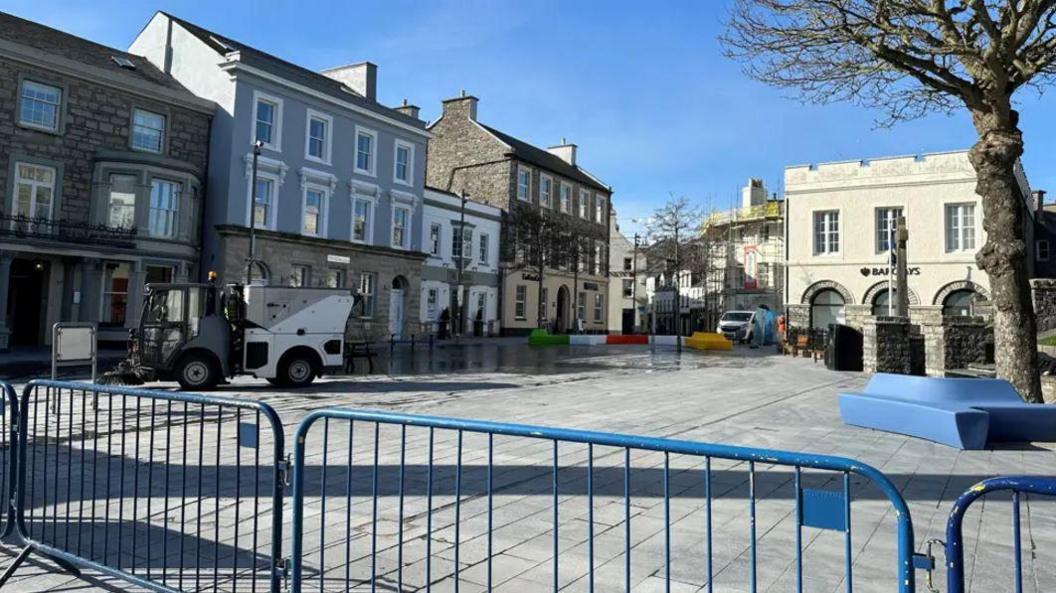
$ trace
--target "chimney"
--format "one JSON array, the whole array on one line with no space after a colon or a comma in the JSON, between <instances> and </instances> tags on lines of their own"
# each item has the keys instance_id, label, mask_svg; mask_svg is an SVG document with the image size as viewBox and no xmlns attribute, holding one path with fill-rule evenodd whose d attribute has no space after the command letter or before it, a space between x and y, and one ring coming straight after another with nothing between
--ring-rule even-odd
<instances>
[{"instance_id":1,"label":"chimney","mask_svg":"<svg viewBox=\"0 0 1056 593\"><path fill-rule=\"evenodd\" d=\"M745 208L765 204L767 199L767 192L761 179L750 178L747 185L741 189L742 207Z\"/></svg>"},{"instance_id":2,"label":"chimney","mask_svg":"<svg viewBox=\"0 0 1056 593\"><path fill-rule=\"evenodd\" d=\"M326 76L342 83L364 97L372 101L376 101L377 79L377 65L370 62L363 62L359 63L343 66L322 71L321 73Z\"/></svg>"},{"instance_id":3,"label":"chimney","mask_svg":"<svg viewBox=\"0 0 1056 593\"><path fill-rule=\"evenodd\" d=\"M1034 196L1034 201L1035 211L1039 212L1043 211L1044 207L1044 199L1047 192L1044 190L1037 190L1033 192Z\"/></svg>"},{"instance_id":4,"label":"chimney","mask_svg":"<svg viewBox=\"0 0 1056 593\"><path fill-rule=\"evenodd\" d=\"M453 117L465 118L476 121L477 117L477 108L478 98L469 94L463 89L458 97L453 98L442 101L442 106L443 116L451 115Z\"/></svg>"},{"instance_id":5,"label":"chimney","mask_svg":"<svg viewBox=\"0 0 1056 593\"><path fill-rule=\"evenodd\" d=\"M395 108L395 110L403 114L415 119L419 119L420 108L417 106L409 103L407 99L404 99L401 105Z\"/></svg>"},{"instance_id":6,"label":"chimney","mask_svg":"<svg viewBox=\"0 0 1056 593\"><path fill-rule=\"evenodd\" d=\"M547 148L547 151L556 156L557 156L572 166L576 166L577 145L567 142L565 138L562 138L559 145Z\"/></svg>"}]
</instances>

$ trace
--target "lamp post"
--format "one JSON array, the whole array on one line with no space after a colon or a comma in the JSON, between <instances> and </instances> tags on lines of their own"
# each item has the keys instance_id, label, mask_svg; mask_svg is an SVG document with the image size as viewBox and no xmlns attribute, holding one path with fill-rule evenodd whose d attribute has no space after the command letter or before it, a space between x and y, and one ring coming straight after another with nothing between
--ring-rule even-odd
<instances>
[{"instance_id":1,"label":"lamp post","mask_svg":"<svg viewBox=\"0 0 1056 593\"><path fill-rule=\"evenodd\" d=\"M640 236L637 232L634 235L634 243L632 265L632 296L633 318L633 330L636 334L638 330L638 313L637 290L637 258Z\"/></svg>"},{"instance_id":2,"label":"lamp post","mask_svg":"<svg viewBox=\"0 0 1056 593\"><path fill-rule=\"evenodd\" d=\"M463 316L462 311L463 305L462 301L463 297L462 293L463 289L463 271L466 253L464 253L465 249L465 212L467 197L464 191L460 193L460 222L458 233L459 254L456 263L457 268L456 309L455 322L458 328L453 333L457 339L462 334Z\"/></svg>"},{"instance_id":3,"label":"lamp post","mask_svg":"<svg viewBox=\"0 0 1056 593\"><path fill-rule=\"evenodd\" d=\"M249 217L249 241L246 274L246 285L251 285L253 280L253 270L256 260L256 239L255 216L257 197L257 183L258 161L263 144L262 140L256 140L252 146L251 199Z\"/></svg>"}]
</instances>

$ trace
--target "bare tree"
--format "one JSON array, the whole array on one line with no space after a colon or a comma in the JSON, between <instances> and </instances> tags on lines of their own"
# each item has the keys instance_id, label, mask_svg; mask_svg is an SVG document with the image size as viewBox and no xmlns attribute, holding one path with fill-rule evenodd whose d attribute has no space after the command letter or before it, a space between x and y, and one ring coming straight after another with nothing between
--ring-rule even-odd
<instances>
[{"instance_id":1,"label":"bare tree","mask_svg":"<svg viewBox=\"0 0 1056 593\"><path fill-rule=\"evenodd\" d=\"M1024 148L1018 113L1013 107L1013 95L1025 86L1043 87L1056 76L1056 0L734 0L723 42L729 56L743 60L748 75L774 86L801 89L806 99L819 103L847 100L886 112L885 125L932 113L968 109L979 138L968 155L978 177L976 191L982 198L987 241L976 256L978 265L989 275L995 314L997 374L1011 381L1028 401L1042 401L1037 367L1036 324L1032 309L1026 259L1028 252L1022 235L1024 210L1015 169Z\"/></svg>"},{"instance_id":2,"label":"bare tree","mask_svg":"<svg viewBox=\"0 0 1056 593\"><path fill-rule=\"evenodd\" d=\"M692 205L687 198L672 196L662 207L658 208L648 220L646 226L650 245L648 256L651 261L663 262L674 291L674 329L676 334L681 334L681 325L680 280L687 264L698 262L700 250L694 248L694 243L698 240L701 227L701 216L700 209Z\"/></svg>"}]
</instances>

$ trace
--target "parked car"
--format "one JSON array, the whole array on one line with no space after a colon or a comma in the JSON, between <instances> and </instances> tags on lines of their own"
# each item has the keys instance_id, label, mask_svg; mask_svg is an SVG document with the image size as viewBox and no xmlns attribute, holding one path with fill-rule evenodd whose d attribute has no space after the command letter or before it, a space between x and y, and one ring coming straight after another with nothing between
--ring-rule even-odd
<instances>
[{"instance_id":1,"label":"parked car","mask_svg":"<svg viewBox=\"0 0 1056 593\"><path fill-rule=\"evenodd\" d=\"M746 342L751 340L754 317L754 311L726 311L721 317L716 331L732 341L739 342Z\"/></svg>"}]
</instances>

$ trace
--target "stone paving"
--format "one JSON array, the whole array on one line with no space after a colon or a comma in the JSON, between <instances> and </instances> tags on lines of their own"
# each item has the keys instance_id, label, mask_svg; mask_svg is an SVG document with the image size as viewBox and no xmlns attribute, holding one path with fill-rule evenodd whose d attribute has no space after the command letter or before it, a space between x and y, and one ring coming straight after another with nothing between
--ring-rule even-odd
<instances>
[{"instance_id":1,"label":"stone paving","mask_svg":"<svg viewBox=\"0 0 1056 593\"><path fill-rule=\"evenodd\" d=\"M631 451L629 505L625 505L625 452L595 445L590 473L586 445L497 436L491 441L491 514L488 510L488 437L466 432L462 439L460 472L457 433L436 429L431 440L428 429L376 425L335 419L314 424L306 440L305 591L372 590L405 590L455 591L455 567L459 592L485 591L489 582L488 519L492 520L490 583L497 591L551 590L555 581L553 460L558 458L556 582L563 591L590 591L590 565L595 591L624 591L628 564L632 592L663 591L669 569L672 591L707 591L708 525L704 459L643 451ZM508 344L490 351L481 346L445 361L454 374L420 362L406 367L417 375L328 378L306 392L282 392L262 382L240 380L217 393L258 399L275 407L284 422L287 451L292 451L294 426L311 410L337 406L586 429L847 456L878 467L900 488L910 507L919 551L928 539L941 537L952 500L977 480L999 474L1052 474L1056 460L1052 443L977 452L959 452L937 444L841 425L836 404L837 390L862 386L862 374L829 372L819 364L745 349L722 355L617 347L532 349ZM184 590L215 590L226 591L252 591L252 565L260 568L256 590L261 590L270 532L271 441L253 413L176 407L103 397L96 410L79 394L64 394L52 414L43 414L34 434L52 436L37 452L31 528L40 538L99 557L178 588L179 566L207 565L207 572L184 572ZM750 591L750 487L754 485L758 591L795 591L795 501L792 468L756 463L753 476L745 463L711 461L711 553L714 591ZM896 592L894 514L888 502L862 478L852 477L852 582L856 591ZM970 591L1012 590L1010 505L1006 496L978 502L965 523ZM1056 591L1056 502L1030 499L1023 514L1025 591ZM803 529L804 591L843 591L846 585L842 533ZM75 580L45 560L24 564L8 587L16 591L129 590L126 584L92 572ZM839 490L843 475L804 470L803 486ZM283 554L290 553L290 498L285 501ZM258 448L237 446L249 433L258 436ZM626 556L626 515L630 515L630 561ZM168 479L160 478L166 459L176 469ZM669 505L664 498L665 460L668 465ZM670 569L664 549L670 535ZM594 503L586 497L588 474ZM247 434L238 424L258 426Z\"/></svg>"}]
</instances>

